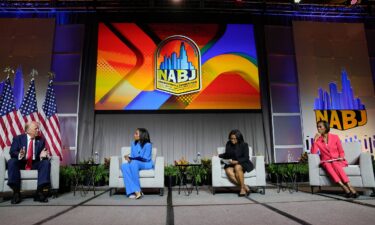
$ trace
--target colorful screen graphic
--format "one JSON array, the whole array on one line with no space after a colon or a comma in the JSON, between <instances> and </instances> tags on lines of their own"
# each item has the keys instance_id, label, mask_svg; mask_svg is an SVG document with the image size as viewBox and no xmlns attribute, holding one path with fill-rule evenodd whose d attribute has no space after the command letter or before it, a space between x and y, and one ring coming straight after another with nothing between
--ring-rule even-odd
<instances>
[{"instance_id":1,"label":"colorful screen graphic","mask_svg":"<svg viewBox=\"0 0 375 225\"><path fill-rule=\"evenodd\" d=\"M148 24L122 23L99 23L99 29L95 104L95 110L218 110L260 109L260 100L259 79L253 26L249 24Z\"/></svg>"}]
</instances>

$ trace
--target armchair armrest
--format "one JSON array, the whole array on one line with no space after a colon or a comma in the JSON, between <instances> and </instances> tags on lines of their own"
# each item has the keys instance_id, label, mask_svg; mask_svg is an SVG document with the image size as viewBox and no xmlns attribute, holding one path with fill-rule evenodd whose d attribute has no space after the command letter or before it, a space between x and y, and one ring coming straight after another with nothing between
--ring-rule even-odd
<instances>
[{"instance_id":1,"label":"armchair armrest","mask_svg":"<svg viewBox=\"0 0 375 225\"><path fill-rule=\"evenodd\" d=\"M59 189L60 167L60 158L57 156L52 156L50 161L51 167L50 181L51 183L51 189Z\"/></svg>"},{"instance_id":2,"label":"armchair armrest","mask_svg":"<svg viewBox=\"0 0 375 225\"><path fill-rule=\"evenodd\" d=\"M221 185L219 184L219 180L221 177L221 167L220 158L217 156L213 156L212 159L212 186L215 187Z\"/></svg>"},{"instance_id":3,"label":"armchair armrest","mask_svg":"<svg viewBox=\"0 0 375 225\"><path fill-rule=\"evenodd\" d=\"M0 155L0 192L3 192L5 179L6 165L6 161L4 155Z\"/></svg>"},{"instance_id":4,"label":"armchair armrest","mask_svg":"<svg viewBox=\"0 0 375 225\"><path fill-rule=\"evenodd\" d=\"M315 154L309 154L308 157L309 176L309 181L311 186L320 186L319 171L320 159L319 155Z\"/></svg>"},{"instance_id":5,"label":"armchair armrest","mask_svg":"<svg viewBox=\"0 0 375 225\"><path fill-rule=\"evenodd\" d=\"M253 157L252 158L252 162L254 163L254 167L256 171L256 175L257 185L260 186L264 186L266 185L265 168L264 156L255 156Z\"/></svg>"},{"instance_id":6,"label":"armchair armrest","mask_svg":"<svg viewBox=\"0 0 375 225\"><path fill-rule=\"evenodd\" d=\"M121 158L118 156L112 156L110 159L110 164L109 181L109 187L117 187L118 185L118 179L120 174L119 174L121 166Z\"/></svg>"},{"instance_id":7,"label":"armchair armrest","mask_svg":"<svg viewBox=\"0 0 375 225\"><path fill-rule=\"evenodd\" d=\"M156 157L154 168L155 170L155 178L158 182L159 185L160 183L160 187L164 187L164 158L165 157L160 156Z\"/></svg>"},{"instance_id":8,"label":"armchair armrest","mask_svg":"<svg viewBox=\"0 0 375 225\"><path fill-rule=\"evenodd\" d=\"M375 183L373 167L372 163L371 156L370 154L366 152L362 152L360 155L360 157L359 161L361 174L362 178L363 186L366 187L375 187Z\"/></svg>"}]
</instances>

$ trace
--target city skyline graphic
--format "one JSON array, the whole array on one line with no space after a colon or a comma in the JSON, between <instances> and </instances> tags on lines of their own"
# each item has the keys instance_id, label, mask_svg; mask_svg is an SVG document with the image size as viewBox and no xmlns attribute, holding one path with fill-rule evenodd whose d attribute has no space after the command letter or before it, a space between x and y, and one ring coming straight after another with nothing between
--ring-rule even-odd
<instances>
[{"instance_id":1,"label":"city skyline graphic","mask_svg":"<svg viewBox=\"0 0 375 225\"><path fill-rule=\"evenodd\" d=\"M344 69L341 74L341 79L342 89L340 93L338 89L337 84L333 82L329 83L329 93L321 88L318 89L318 93L319 97L315 99L314 108L316 110L365 110L365 106L364 106L359 98L355 98L353 90L349 79L347 74Z\"/></svg>"},{"instance_id":2,"label":"city skyline graphic","mask_svg":"<svg viewBox=\"0 0 375 225\"><path fill-rule=\"evenodd\" d=\"M188 60L188 56L185 47L184 42L181 42L180 51L179 57L178 57L176 52L172 52L171 56L169 57L168 55L164 55L164 59L160 64L159 70L160 69L164 70L165 69L172 70L183 69L190 70L194 70L195 68L192 63Z\"/></svg>"}]
</instances>

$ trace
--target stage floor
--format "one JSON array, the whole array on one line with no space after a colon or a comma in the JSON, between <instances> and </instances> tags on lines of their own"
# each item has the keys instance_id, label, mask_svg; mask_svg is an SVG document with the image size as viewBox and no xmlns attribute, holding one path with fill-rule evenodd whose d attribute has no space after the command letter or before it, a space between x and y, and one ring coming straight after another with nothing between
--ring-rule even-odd
<instances>
[{"instance_id":1,"label":"stage floor","mask_svg":"<svg viewBox=\"0 0 375 225\"><path fill-rule=\"evenodd\" d=\"M363 195L356 199L346 199L330 189L313 195L307 192L308 188L303 188L298 192L291 193L287 190L278 192L272 185L266 189L266 194L253 193L248 197L238 197L234 189L221 189L213 196L209 187L204 186L199 188L199 194L193 193L187 196L182 191L180 195L175 187L169 194L166 188L164 197L154 193L148 193L140 200L127 199L122 191L110 197L108 190L103 188L94 196L91 191L85 196L81 196L79 192L75 196L71 193L63 194L54 199L50 198L48 203L42 203L34 202L31 196L25 196L22 202L17 205L10 204L9 196L6 196L6 200L0 203L0 216L2 223L9 225L18 224L24 225L28 224L79 225L88 224L92 225L101 224L151 224L155 225L162 224L194 225L231 224L235 225L264 224L270 224L274 225L281 224L346 224L367 225L373 223L375 212L375 198Z\"/></svg>"}]
</instances>

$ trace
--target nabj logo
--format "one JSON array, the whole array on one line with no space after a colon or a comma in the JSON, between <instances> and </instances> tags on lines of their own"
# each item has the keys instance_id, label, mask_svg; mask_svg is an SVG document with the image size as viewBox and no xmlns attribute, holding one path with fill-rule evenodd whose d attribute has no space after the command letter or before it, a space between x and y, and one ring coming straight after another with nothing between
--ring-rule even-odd
<instances>
[{"instance_id":1,"label":"nabj logo","mask_svg":"<svg viewBox=\"0 0 375 225\"><path fill-rule=\"evenodd\" d=\"M160 43L155 53L155 89L164 92L179 96L180 95L197 92L201 91L201 57L199 48L193 40L185 36L175 35L167 38Z\"/></svg>"}]
</instances>

